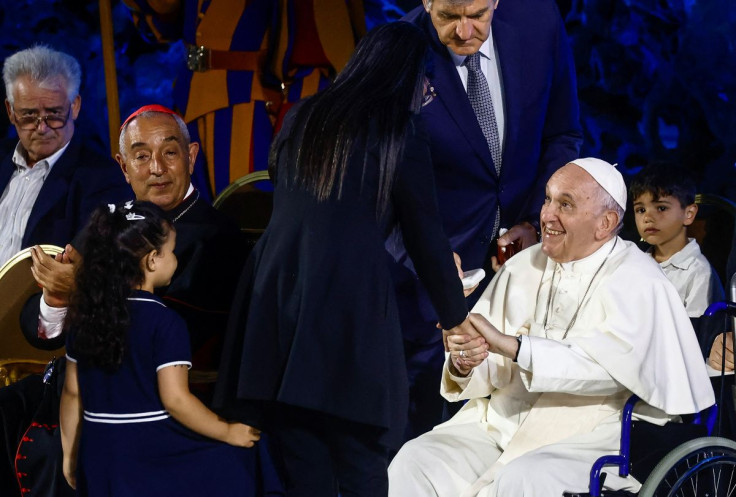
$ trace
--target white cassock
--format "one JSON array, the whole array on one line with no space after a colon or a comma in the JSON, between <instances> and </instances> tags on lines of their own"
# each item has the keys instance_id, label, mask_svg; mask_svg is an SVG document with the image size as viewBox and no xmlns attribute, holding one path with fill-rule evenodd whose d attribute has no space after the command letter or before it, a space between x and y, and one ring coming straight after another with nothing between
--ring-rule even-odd
<instances>
[{"instance_id":1,"label":"white cassock","mask_svg":"<svg viewBox=\"0 0 736 497\"><path fill-rule=\"evenodd\" d=\"M450 401L469 400L451 420L405 445L390 464L390 497L441 496L561 497L563 491L588 491L589 470L597 457L618 452L622 406L633 392L649 405L639 403L634 417L661 424L681 414L699 412L716 401L691 323L677 293L654 260L631 243L615 237L587 258L560 265L544 256L540 243L514 256L499 271L474 308L504 334L526 335L518 363L493 353L466 378L452 376L446 362L440 391ZM606 488L638 489L641 484L632 478L622 479L612 470L606 480Z\"/></svg>"}]
</instances>

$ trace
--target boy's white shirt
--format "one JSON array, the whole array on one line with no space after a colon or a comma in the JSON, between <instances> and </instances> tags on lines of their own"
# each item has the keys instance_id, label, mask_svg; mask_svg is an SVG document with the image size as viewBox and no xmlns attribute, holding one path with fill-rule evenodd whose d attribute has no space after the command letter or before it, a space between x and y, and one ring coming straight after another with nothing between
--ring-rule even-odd
<instances>
[{"instance_id":1,"label":"boy's white shirt","mask_svg":"<svg viewBox=\"0 0 736 497\"><path fill-rule=\"evenodd\" d=\"M719 281L712 281L716 277L710 263L702 253L697 242L694 238L689 238L685 247L666 260L659 264L669 281L673 283L690 317L700 317L711 302L720 300L724 298L723 291ZM653 247L648 251L653 257Z\"/></svg>"}]
</instances>

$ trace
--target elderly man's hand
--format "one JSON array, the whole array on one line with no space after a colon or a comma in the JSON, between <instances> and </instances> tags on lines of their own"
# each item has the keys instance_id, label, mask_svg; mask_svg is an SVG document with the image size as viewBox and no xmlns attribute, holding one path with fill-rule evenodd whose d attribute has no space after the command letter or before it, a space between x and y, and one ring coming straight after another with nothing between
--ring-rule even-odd
<instances>
[{"instance_id":1,"label":"elderly man's hand","mask_svg":"<svg viewBox=\"0 0 736 497\"><path fill-rule=\"evenodd\" d=\"M492 325L486 318L479 314L475 313L471 313L469 318L474 327L480 332L488 346L488 351L492 353L501 355L512 359L516 357L518 352L519 343L514 336L503 334Z\"/></svg>"},{"instance_id":2,"label":"elderly man's hand","mask_svg":"<svg viewBox=\"0 0 736 497\"><path fill-rule=\"evenodd\" d=\"M522 250L538 243L538 238L536 228L530 223L526 221L512 227L508 231L498 238L497 243L498 247L505 247L519 241L521 251ZM491 261L492 267L495 272L497 272L503 264L500 264L496 256L492 256Z\"/></svg>"},{"instance_id":3,"label":"elderly man's hand","mask_svg":"<svg viewBox=\"0 0 736 497\"><path fill-rule=\"evenodd\" d=\"M34 246L31 250L32 263L31 271L36 281L43 289L43 298L50 307L63 307L68 305L68 300L74 284L74 271L75 265L80 259L79 254L71 245L67 244L64 252L53 257L46 255L39 246Z\"/></svg>"},{"instance_id":4,"label":"elderly man's hand","mask_svg":"<svg viewBox=\"0 0 736 497\"><path fill-rule=\"evenodd\" d=\"M464 321L458 325L448 330L443 329L440 323L437 324L437 328L442 330L444 347L446 352L450 351L448 344L448 337L452 335L466 335L472 338L480 337L480 334L471 323L468 316Z\"/></svg>"},{"instance_id":5,"label":"elderly man's hand","mask_svg":"<svg viewBox=\"0 0 736 497\"><path fill-rule=\"evenodd\" d=\"M722 333L717 336L711 349L708 359L708 364L713 368L720 371L722 366L723 338L726 337L726 346L725 369L726 372L734 372L734 362L733 337L731 333Z\"/></svg>"}]
</instances>

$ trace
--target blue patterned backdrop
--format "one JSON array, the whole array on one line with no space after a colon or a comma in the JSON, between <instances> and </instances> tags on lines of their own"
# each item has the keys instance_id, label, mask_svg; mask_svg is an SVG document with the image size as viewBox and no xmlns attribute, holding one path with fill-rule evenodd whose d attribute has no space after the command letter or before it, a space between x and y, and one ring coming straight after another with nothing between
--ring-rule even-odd
<instances>
[{"instance_id":1,"label":"blue patterned backdrop","mask_svg":"<svg viewBox=\"0 0 736 497\"><path fill-rule=\"evenodd\" d=\"M736 1L726 0L559 0L575 55L585 137L583 154L597 156L620 164L629 176L650 159L670 159L696 170L703 190L736 198ZM0 0L0 58L39 41L76 55L84 69L82 114L79 123L80 132L108 147L104 79L100 47L98 4L94 1L70 0ZM112 0L121 114L153 100L170 106L173 77L185 53L182 44L154 46L143 41L133 26L127 8L118 0ZM369 26L399 17L402 12L419 4L419 0L372 0L365 3ZM12 137L4 112L0 132Z\"/></svg>"}]
</instances>

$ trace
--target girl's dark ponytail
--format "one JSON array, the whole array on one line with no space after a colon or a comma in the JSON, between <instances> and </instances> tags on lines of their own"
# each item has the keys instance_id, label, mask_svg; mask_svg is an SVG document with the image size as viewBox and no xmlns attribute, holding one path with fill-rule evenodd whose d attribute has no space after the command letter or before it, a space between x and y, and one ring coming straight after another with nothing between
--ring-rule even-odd
<instances>
[{"instance_id":1,"label":"girl's dark ponytail","mask_svg":"<svg viewBox=\"0 0 736 497\"><path fill-rule=\"evenodd\" d=\"M122 362L126 348L128 327L130 322L127 299L135 289L144 282L144 274L141 261L151 250L160 250L173 226L159 207L148 202L131 201L101 206L93 212L82 234L81 254L82 260L76 271L75 282L64 327L70 335L77 358L88 361L91 365L112 371L116 370Z\"/></svg>"}]
</instances>

